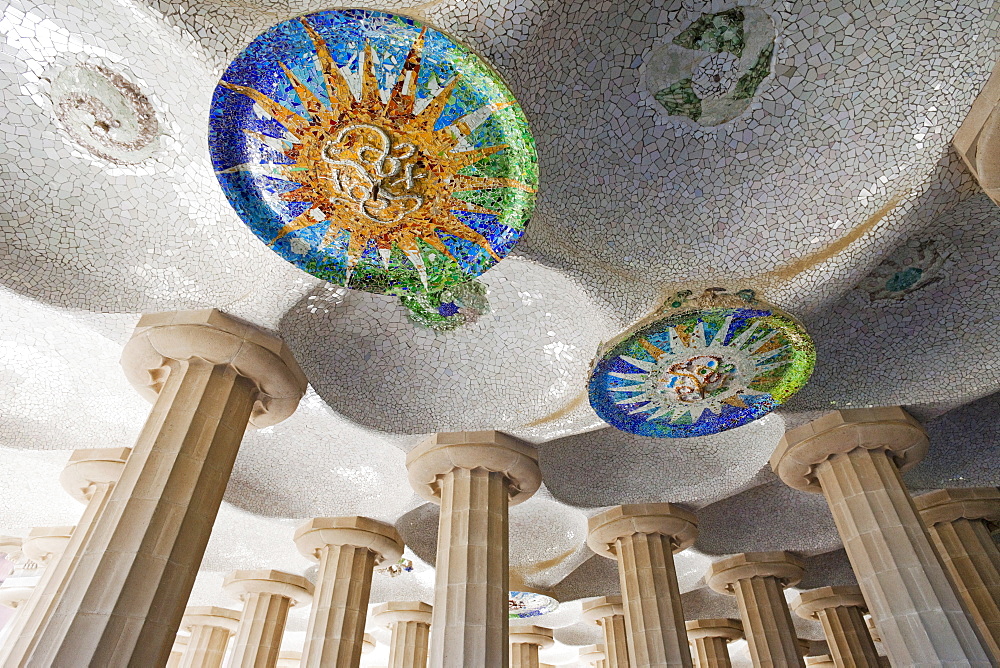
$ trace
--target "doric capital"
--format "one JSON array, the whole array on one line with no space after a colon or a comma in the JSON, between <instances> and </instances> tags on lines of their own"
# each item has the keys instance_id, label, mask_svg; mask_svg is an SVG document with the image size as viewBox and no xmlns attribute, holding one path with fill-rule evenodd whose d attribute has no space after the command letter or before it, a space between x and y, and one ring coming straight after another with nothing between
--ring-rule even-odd
<instances>
[{"instance_id":1,"label":"doric capital","mask_svg":"<svg viewBox=\"0 0 1000 668\"><path fill-rule=\"evenodd\" d=\"M804 657L805 665L810 668L832 668L836 665L830 655L820 655L816 656L808 656Z\"/></svg>"},{"instance_id":2,"label":"doric capital","mask_svg":"<svg viewBox=\"0 0 1000 668\"><path fill-rule=\"evenodd\" d=\"M314 586L307 579L301 576L271 569L261 570L238 570L231 573L224 579L223 588L227 593L242 601L250 594L258 593L284 597L290 599L292 606L308 603L312 598Z\"/></svg>"},{"instance_id":3,"label":"doric capital","mask_svg":"<svg viewBox=\"0 0 1000 668\"><path fill-rule=\"evenodd\" d=\"M190 637L189 635L183 635L179 634L175 636L175 637L173 642L171 652L183 652L187 647L189 645Z\"/></svg>"},{"instance_id":4,"label":"doric capital","mask_svg":"<svg viewBox=\"0 0 1000 668\"><path fill-rule=\"evenodd\" d=\"M621 596L607 596L591 599L583 602L582 607L582 616L585 621L592 623L598 623L603 619L616 615L625 615L623 601Z\"/></svg>"},{"instance_id":5,"label":"doric capital","mask_svg":"<svg viewBox=\"0 0 1000 668\"><path fill-rule=\"evenodd\" d=\"M703 638L722 638L728 643L742 638L744 634L742 623L738 620L726 618L704 619L692 620L685 623L688 639L692 641Z\"/></svg>"},{"instance_id":6,"label":"doric capital","mask_svg":"<svg viewBox=\"0 0 1000 668\"><path fill-rule=\"evenodd\" d=\"M820 611L839 607L855 607L867 611L867 606L859 586L828 586L801 592L792 600L791 607L795 614L803 619L816 620Z\"/></svg>"},{"instance_id":7,"label":"doric capital","mask_svg":"<svg viewBox=\"0 0 1000 668\"><path fill-rule=\"evenodd\" d=\"M532 446L508 435L495 431L476 431L472 432L445 432L434 434L407 454L406 463L410 484L419 495L431 501L440 502L440 477L455 469L483 469L503 474L509 482L509 505L515 505L530 498L539 488L541 481L537 450Z\"/></svg>"},{"instance_id":8,"label":"doric capital","mask_svg":"<svg viewBox=\"0 0 1000 668\"><path fill-rule=\"evenodd\" d=\"M60 482L64 490L80 503L87 503L98 485L117 482L132 448L120 447L118 448L82 449L73 451L66 466L60 474Z\"/></svg>"},{"instance_id":9,"label":"doric capital","mask_svg":"<svg viewBox=\"0 0 1000 668\"><path fill-rule=\"evenodd\" d=\"M28 535L22 542L22 548L25 556L39 564L46 564L65 550L73 533L74 527L69 526L61 527L39 527L31 529Z\"/></svg>"},{"instance_id":10,"label":"doric capital","mask_svg":"<svg viewBox=\"0 0 1000 668\"><path fill-rule=\"evenodd\" d=\"M298 651L283 650L279 654L275 668L300 668L301 665L302 653Z\"/></svg>"},{"instance_id":11,"label":"doric capital","mask_svg":"<svg viewBox=\"0 0 1000 668\"><path fill-rule=\"evenodd\" d=\"M636 534L659 534L669 537L673 544L673 552L679 552L693 544L697 534L697 520L695 514L668 503L622 505L614 507L590 518L587 542L592 551L607 558L616 559L615 542L620 538Z\"/></svg>"},{"instance_id":12,"label":"doric capital","mask_svg":"<svg viewBox=\"0 0 1000 668\"><path fill-rule=\"evenodd\" d=\"M17 562L22 558L23 554L22 546L23 540L21 537L1 535L0 538L0 554L5 555L10 562Z\"/></svg>"},{"instance_id":13,"label":"doric capital","mask_svg":"<svg viewBox=\"0 0 1000 668\"><path fill-rule=\"evenodd\" d=\"M711 589L721 594L735 594L734 586L738 581L755 577L772 577L777 579L783 587L793 586L799 582L804 574L804 562L791 553L783 552L762 552L737 554L711 564L705 576L706 582Z\"/></svg>"},{"instance_id":14,"label":"doric capital","mask_svg":"<svg viewBox=\"0 0 1000 668\"><path fill-rule=\"evenodd\" d=\"M235 610L213 606L194 606L186 609L180 625L181 629L189 632L193 626L205 626L223 628L233 635L237 630L240 617L240 613Z\"/></svg>"},{"instance_id":15,"label":"doric capital","mask_svg":"<svg viewBox=\"0 0 1000 668\"><path fill-rule=\"evenodd\" d=\"M598 662L606 660L606 656L605 645L599 645L582 646L579 650L579 658L582 663L587 664L594 664Z\"/></svg>"},{"instance_id":16,"label":"doric capital","mask_svg":"<svg viewBox=\"0 0 1000 668\"><path fill-rule=\"evenodd\" d=\"M372 635L368 633L364 633L363 638L362 655L368 654L375 650L377 644L375 639Z\"/></svg>"},{"instance_id":17,"label":"doric capital","mask_svg":"<svg viewBox=\"0 0 1000 668\"><path fill-rule=\"evenodd\" d=\"M8 584L7 586L0 586L0 606L16 609L29 599L33 591L34 587L20 586L16 586Z\"/></svg>"},{"instance_id":18,"label":"doric capital","mask_svg":"<svg viewBox=\"0 0 1000 668\"><path fill-rule=\"evenodd\" d=\"M367 517L354 516L350 517L335 517L313 518L298 528L294 535L295 542L301 554L309 558L318 560L320 551L325 545L348 545L363 548L367 548L376 554L376 564L386 561L396 561L401 557L404 547L403 541L396 529L391 525Z\"/></svg>"},{"instance_id":19,"label":"doric capital","mask_svg":"<svg viewBox=\"0 0 1000 668\"><path fill-rule=\"evenodd\" d=\"M545 648L552 646L554 642L553 637L553 633L551 629L531 625L529 626L510 626L508 635L510 644L530 644Z\"/></svg>"},{"instance_id":20,"label":"doric capital","mask_svg":"<svg viewBox=\"0 0 1000 668\"><path fill-rule=\"evenodd\" d=\"M883 450L892 457L901 471L911 468L923 458L927 451L929 442L923 426L900 407L878 407L835 411L804 425L787 431L770 458L770 466L782 481L796 489L819 493L823 492L815 475L816 466L837 454L845 454L857 449Z\"/></svg>"},{"instance_id":21,"label":"doric capital","mask_svg":"<svg viewBox=\"0 0 1000 668\"><path fill-rule=\"evenodd\" d=\"M996 203L1000 205L1000 65L994 69L983 90L973 103L971 110L954 137L953 144L956 150L987 195Z\"/></svg>"},{"instance_id":22,"label":"doric capital","mask_svg":"<svg viewBox=\"0 0 1000 668\"><path fill-rule=\"evenodd\" d=\"M307 380L291 352L281 339L254 326L214 309L144 314L123 351L121 362L127 378L144 397L153 402L165 383L170 361L198 358L213 364L230 366L256 384L259 394L249 422L257 427L269 426L282 421L293 413L307 386Z\"/></svg>"},{"instance_id":23,"label":"doric capital","mask_svg":"<svg viewBox=\"0 0 1000 668\"><path fill-rule=\"evenodd\" d=\"M952 522L959 519L972 520L982 520L995 525L1000 523L1000 490L994 487L986 488L957 488L936 490L917 496L913 500L925 524L931 526L940 523Z\"/></svg>"},{"instance_id":24,"label":"doric capital","mask_svg":"<svg viewBox=\"0 0 1000 668\"><path fill-rule=\"evenodd\" d=\"M372 620L375 624L386 626L400 622L415 622L429 625L431 622L433 607L421 601L393 601L378 605L372 611Z\"/></svg>"}]
</instances>

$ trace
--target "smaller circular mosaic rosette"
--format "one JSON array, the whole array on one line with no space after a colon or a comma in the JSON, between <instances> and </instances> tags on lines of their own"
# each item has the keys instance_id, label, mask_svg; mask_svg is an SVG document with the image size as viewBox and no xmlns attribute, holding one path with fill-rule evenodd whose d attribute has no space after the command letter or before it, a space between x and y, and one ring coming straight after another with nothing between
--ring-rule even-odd
<instances>
[{"instance_id":1,"label":"smaller circular mosaic rosette","mask_svg":"<svg viewBox=\"0 0 1000 668\"><path fill-rule=\"evenodd\" d=\"M328 282L370 292L403 295L438 291L478 276L502 259L523 234L534 205L538 176L534 142L522 110L499 76L478 56L449 37L410 18L378 11L355 9L318 12L279 23L252 41L225 71L212 100L209 140L213 166L231 205L255 234L284 259Z\"/></svg>"},{"instance_id":2,"label":"smaller circular mosaic rosette","mask_svg":"<svg viewBox=\"0 0 1000 668\"><path fill-rule=\"evenodd\" d=\"M617 429L645 436L679 438L709 435L737 427L757 419L783 404L806 383L815 365L815 347L802 326L789 315L756 299L750 290L731 295L709 290L704 296L691 300L690 293L680 293L658 318L624 337L602 353L597 361L589 383L590 403L599 416Z\"/></svg>"},{"instance_id":3,"label":"smaller circular mosaic rosette","mask_svg":"<svg viewBox=\"0 0 1000 668\"><path fill-rule=\"evenodd\" d=\"M522 591L511 591L509 595L509 619L521 619L541 616L555 611L559 604L554 598L539 593Z\"/></svg>"}]
</instances>

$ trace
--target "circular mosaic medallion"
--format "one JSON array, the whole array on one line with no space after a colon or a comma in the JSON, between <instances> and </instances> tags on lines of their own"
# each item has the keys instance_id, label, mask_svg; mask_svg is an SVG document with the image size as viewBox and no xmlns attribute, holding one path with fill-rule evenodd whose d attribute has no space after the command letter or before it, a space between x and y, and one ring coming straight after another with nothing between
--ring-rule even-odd
<instances>
[{"instance_id":1,"label":"circular mosaic medallion","mask_svg":"<svg viewBox=\"0 0 1000 668\"><path fill-rule=\"evenodd\" d=\"M559 604L555 599L545 595L533 592L513 591L509 593L509 618L528 618L541 616L555 611Z\"/></svg>"},{"instance_id":2,"label":"circular mosaic medallion","mask_svg":"<svg viewBox=\"0 0 1000 668\"><path fill-rule=\"evenodd\" d=\"M688 299L690 293L681 293L669 306L665 316L635 331L604 352L597 361L589 383L590 403L601 418L621 430L652 437L687 437L708 435L741 426L762 416L784 403L807 382L815 363L815 347L801 326L790 316L755 299L750 291L720 297L717 290L695 300Z\"/></svg>"},{"instance_id":3,"label":"circular mosaic medallion","mask_svg":"<svg viewBox=\"0 0 1000 668\"><path fill-rule=\"evenodd\" d=\"M279 255L310 273L332 283L377 293L402 294L435 290L478 276L504 257L522 235L533 208L537 181L537 157L525 114L498 75L481 58L443 34L406 17L367 9L319 12L280 23L255 39L227 68L212 100L209 141L214 168L227 197L245 223Z\"/></svg>"}]
</instances>

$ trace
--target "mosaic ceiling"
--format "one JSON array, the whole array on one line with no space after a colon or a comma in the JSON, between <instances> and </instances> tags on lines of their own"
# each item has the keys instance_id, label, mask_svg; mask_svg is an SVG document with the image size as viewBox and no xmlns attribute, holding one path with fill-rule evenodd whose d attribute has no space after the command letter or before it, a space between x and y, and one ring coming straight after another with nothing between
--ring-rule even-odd
<instances>
[{"instance_id":1,"label":"mosaic ceiling","mask_svg":"<svg viewBox=\"0 0 1000 668\"><path fill-rule=\"evenodd\" d=\"M580 599L617 592L615 564L590 554L584 545L586 517L618 502L672 501L699 511L702 535L677 565L687 617L733 615L732 602L706 590L701 578L710 561L741 550L792 549L808 558L808 587L851 580L823 503L778 483L765 464L782 431L838 407L903 404L928 425L932 452L905 477L913 489L996 484L998 433L976 426L993 423L1000 372L996 341L1000 209L980 191L949 144L1000 57L998 10L993 0L944 3L926 0L719 3L703 1L504 0L373 1L351 16L403 15L393 42L370 47L379 57L422 58L413 99L392 96L389 78L377 87L385 108L431 106L450 58L491 97L467 97L461 115L494 104L499 119L462 138L472 152L514 142L515 162L473 175L490 188L431 188L405 147L410 135L384 136L363 129L329 160L354 164L332 194L354 203L344 229L382 230L400 210L438 196L452 214L428 222L444 250L420 235L372 236L361 250L333 235L316 182L282 173L283 187L253 191L275 216L259 229L245 224L232 205L235 184L264 177L239 168L249 152L287 170L291 140L270 145L224 126L235 117L259 134L296 139L302 126L273 124L261 110L311 76L316 89L339 82L333 70L306 67L341 28L321 19L296 19L329 8L318 0L11 0L0 11L0 174L6 191L0 207L0 444L6 465L0 472L1 534L72 522L82 509L58 488L58 472L72 449L133 442L148 408L123 379L116 360L140 312L214 306L282 334L312 383L299 411L285 423L248 433L191 602L235 606L221 591L222 577L231 569L269 567L312 574L290 540L296 524L311 516L363 514L398 524L413 569L375 575L372 601L431 598L437 510L409 492L403 457L428 431L497 428L538 444L546 486L511 514L511 569L525 588L558 598L559 608L532 621L557 629L546 663L574 666L577 647L599 642L597 628L580 621ZM806 386L761 419L724 431L668 440L611 428L591 406L586 386L597 351L683 292L716 287L753 292L800 322L815 346L815 370ZM264 31L283 22L303 56L282 80L229 69ZM738 409L718 386L698 381L702 415ZM420 141L443 141L462 104L427 122ZM385 294L385 272L447 290ZM336 113L332 97L299 101L310 119ZM233 153L210 155L209 135L227 132ZM306 610L296 610L286 643L302 643ZM363 46L331 56L347 77ZM320 251L341 253L330 272L317 271ZM821 639L818 624L796 620L802 638ZM446 267L477 279L449 288ZM372 630L384 645L364 661L385 663L385 630ZM312 191L297 199L282 196L292 186ZM376 176L394 198L374 195ZM722 322L704 332L709 348ZM672 335L651 341L662 352Z\"/></svg>"}]
</instances>

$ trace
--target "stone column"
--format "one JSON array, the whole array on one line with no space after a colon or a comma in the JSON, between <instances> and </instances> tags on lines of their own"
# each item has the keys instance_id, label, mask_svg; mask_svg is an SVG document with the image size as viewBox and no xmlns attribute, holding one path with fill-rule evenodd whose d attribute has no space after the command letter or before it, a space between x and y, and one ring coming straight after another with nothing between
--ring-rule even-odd
<instances>
[{"instance_id":1,"label":"stone column","mask_svg":"<svg viewBox=\"0 0 1000 668\"><path fill-rule=\"evenodd\" d=\"M804 573L804 566L801 560L787 552L764 552L737 554L713 563L705 576L707 584L716 592L736 596L750 653L754 666L781 668L804 665L795 631L783 592L784 588L798 583Z\"/></svg>"},{"instance_id":2,"label":"stone column","mask_svg":"<svg viewBox=\"0 0 1000 668\"><path fill-rule=\"evenodd\" d=\"M43 566L48 570L60 557L64 552L71 539L74 529L71 525L61 527L40 527L31 529L22 543L22 549L25 556L35 562Z\"/></svg>"},{"instance_id":3,"label":"stone column","mask_svg":"<svg viewBox=\"0 0 1000 668\"><path fill-rule=\"evenodd\" d=\"M187 608L180 624L181 629L190 633L187 646L181 658L180 668L218 668L222 666L230 636L236 632L240 617L239 611L212 606L198 606Z\"/></svg>"},{"instance_id":4,"label":"stone column","mask_svg":"<svg viewBox=\"0 0 1000 668\"><path fill-rule=\"evenodd\" d=\"M96 522L45 628L35 636L33 646L21 655L21 662L37 666L124 665L161 665L166 663L222 499L247 422L261 428L281 421L293 412L308 383L288 349L276 337L215 310L144 314L123 352L122 365L128 379L143 395L155 402L117 484Z\"/></svg>"},{"instance_id":5,"label":"stone column","mask_svg":"<svg viewBox=\"0 0 1000 668\"><path fill-rule=\"evenodd\" d=\"M740 620L730 619L701 619L686 622L687 635L690 643L693 647L693 660L695 668L731 668L731 660L728 648L728 644L743 637L743 628Z\"/></svg>"},{"instance_id":6,"label":"stone column","mask_svg":"<svg viewBox=\"0 0 1000 668\"><path fill-rule=\"evenodd\" d=\"M899 474L917 463L927 451L928 439L922 426L899 407L838 410L785 433L771 458L771 467L788 486L805 491L823 493L891 662L900 666L932 666L949 665L990 666L991 662L959 600Z\"/></svg>"},{"instance_id":7,"label":"stone column","mask_svg":"<svg viewBox=\"0 0 1000 668\"><path fill-rule=\"evenodd\" d=\"M693 544L697 531L696 517L691 513L667 503L616 506L589 519L588 545L596 554L617 560L625 611L630 666L661 668L669 666L692 667L673 555Z\"/></svg>"},{"instance_id":8,"label":"stone column","mask_svg":"<svg viewBox=\"0 0 1000 668\"><path fill-rule=\"evenodd\" d=\"M820 655L818 656L810 656L805 658L805 665L808 668L835 668L837 664L835 663L830 655Z\"/></svg>"},{"instance_id":9,"label":"stone column","mask_svg":"<svg viewBox=\"0 0 1000 668\"><path fill-rule=\"evenodd\" d=\"M179 668L190 639L190 636L186 635L178 635L175 639L165 668Z\"/></svg>"},{"instance_id":10,"label":"stone column","mask_svg":"<svg viewBox=\"0 0 1000 668\"><path fill-rule=\"evenodd\" d=\"M365 517L337 517L333 518L315 518L298 528L295 534L295 543L302 555L320 562L307 630L302 662L303 668L356 668L360 665L366 619L374 567L386 560L394 562L402 556L403 542L393 526Z\"/></svg>"},{"instance_id":11,"label":"stone column","mask_svg":"<svg viewBox=\"0 0 1000 668\"><path fill-rule=\"evenodd\" d=\"M597 598L583 602L583 619L588 622L598 624L602 629L605 641L603 648L607 668L628 668L629 664L625 614L623 602L621 596L611 596Z\"/></svg>"},{"instance_id":12,"label":"stone column","mask_svg":"<svg viewBox=\"0 0 1000 668\"><path fill-rule=\"evenodd\" d=\"M420 601L409 602L387 602L376 607L372 612L372 619L376 625L389 627L391 631L390 652L388 668L426 668L428 657L430 629L433 607Z\"/></svg>"},{"instance_id":13,"label":"stone column","mask_svg":"<svg viewBox=\"0 0 1000 668\"><path fill-rule=\"evenodd\" d=\"M510 653L510 668L540 668L539 657L539 650L554 645L552 630L536 626L521 626L519 627L511 627L509 631Z\"/></svg>"},{"instance_id":14,"label":"stone column","mask_svg":"<svg viewBox=\"0 0 1000 668\"><path fill-rule=\"evenodd\" d=\"M993 657L1000 662L1000 551L990 534L1000 526L1000 492L996 487L984 488L948 489L938 490L916 497L914 501L946 568L950 574L958 592Z\"/></svg>"},{"instance_id":15,"label":"stone column","mask_svg":"<svg viewBox=\"0 0 1000 668\"><path fill-rule=\"evenodd\" d=\"M435 591L429 664L435 668L495 668L508 665L508 507L528 499L541 485L536 448L496 431L437 433L409 453L406 462L411 486L423 497L441 505L437 550Z\"/></svg>"},{"instance_id":16,"label":"stone column","mask_svg":"<svg viewBox=\"0 0 1000 668\"><path fill-rule=\"evenodd\" d=\"M607 668L605 649L603 645L591 645L589 646L584 646L579 649L579 658L582 663L587 665L591 665L595 668Z\"/></svg>"},{"instance_id":17,"label":"stone column","mask_svg":"<svg viewBox=\"0 0 1000 668\"><path fill-rule=\"evenodd\" d=\"M85 449L74 451L60 477L61 486L75 499L85 505L85 510L62 552L60 558L46 568L31 599L13 623L6 643L0 653L0 664L17 665L34 646L34 639L46 628L70 578L79 561L82 550L92 535L96 520L102 513L130 453L131 448L108 448L104 449Z\"/></svg>"},{"instance_id":18,"label":"stone column","mask_svg":"<svg viewBox=\"0 0 1000 668\"><path fill-rule=\"evenodd\" d=\"M289 609L294 606L310 602L314 586L302 576L274 570L238 570L228 575L223 584L223 589L244 603L229 664L230 668L274 668L277 663Z\"/></svg>"},{"instance_id":19,"label":"stone column","mask_svg":"<svg viewBox=\"0 0 1000 668\"><path fill-rule=\"evenodd\" d=\"M842 668L876 668L879 664L878 655L868 630L864 617L867 608L859 586L829 586L802 592L792 601L792 608L798 617L821 622L833 661Z\"/></svg>"}]
</instances>

